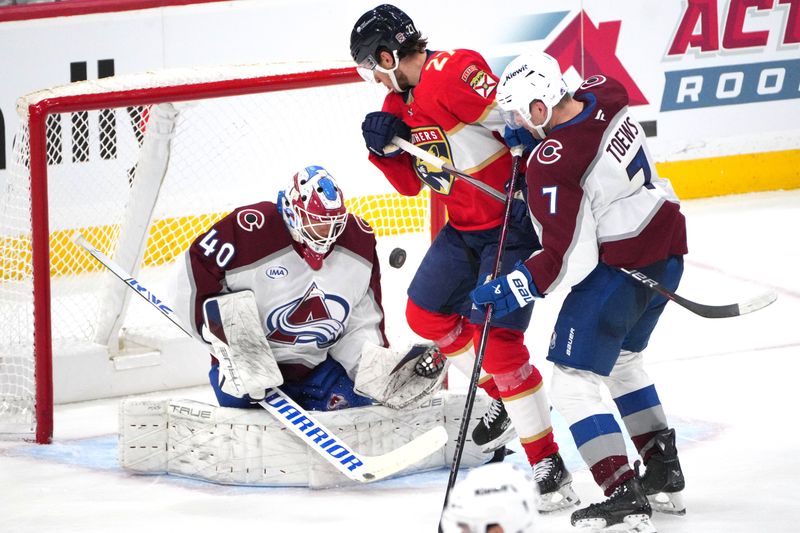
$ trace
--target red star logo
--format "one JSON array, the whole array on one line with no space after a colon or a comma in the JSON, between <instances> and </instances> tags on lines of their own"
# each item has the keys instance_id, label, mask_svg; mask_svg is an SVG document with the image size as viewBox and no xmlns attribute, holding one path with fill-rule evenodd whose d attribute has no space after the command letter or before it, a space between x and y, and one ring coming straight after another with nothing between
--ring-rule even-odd
<instances>
[{"instance_id":1,"label":"red star logo","mask_svg":"<svg viewBox=\"0 0 800 533\"><path fill-rule=\"evenodd\" d=\"M558 60L563 71L572 66L584 78L596 74L603 74L616 79L625 87L629 95L630 105L646 105L648 101L620 61L616 55L616 51L621 21L607 21L595 26L586 13L582 11L550 44L545 51Z\"/></svg>"}]
</instances>

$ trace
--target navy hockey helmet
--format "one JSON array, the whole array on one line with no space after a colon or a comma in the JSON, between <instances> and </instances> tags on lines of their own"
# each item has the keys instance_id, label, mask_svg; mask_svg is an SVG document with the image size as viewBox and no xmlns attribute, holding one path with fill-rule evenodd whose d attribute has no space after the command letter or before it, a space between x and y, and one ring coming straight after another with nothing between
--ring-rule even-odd
<instances>
[{"instance_id":1,"label":"navy hockey helmet","mask_svg":"<svg viewBox=\"0 0 800 533\"><path fill-rule=\"evenodd\" d=\"M412 20L405 12L390 4L382 4L363 14L355 24L351 34L350 43L351 56L358 66L368 70L373 70L379 63L378 54L384 49L395 54L395 58L403 56L402 49L405 43L414 41L420 37L420 33L416 29Z\"/></svg>"}]
</instances>

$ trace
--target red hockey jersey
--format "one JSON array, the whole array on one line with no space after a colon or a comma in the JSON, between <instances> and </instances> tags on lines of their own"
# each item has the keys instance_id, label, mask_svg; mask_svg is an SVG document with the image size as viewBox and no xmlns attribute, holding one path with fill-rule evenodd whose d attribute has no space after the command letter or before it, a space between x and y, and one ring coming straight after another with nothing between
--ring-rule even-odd
<instances>
[{"instance_id":1,"label":"red hockey jersey","mask_svg":"<svg viewBox=\"0 0 800 533\"><path fill-rule=\"evenodd\" d=\"M411 129L413 143L501 192L510 176L511 156L500 135L505 124L495 101L496 78L483 58L474 51L460 49L451 51L431 52L424 65L418 85L404 93L389 93L384 101L383 110L401 118ZM450 223L459 230L480 230L497 226L502 222L503 204L491 198L473 186L431 166L415 157L403 153L394 157L380 157L370 154L370 159L385 175L399 193L410 196L418 194L423 185L428 185L432 192L440 196L447 208Z\"/></svg>"}]
</instances>

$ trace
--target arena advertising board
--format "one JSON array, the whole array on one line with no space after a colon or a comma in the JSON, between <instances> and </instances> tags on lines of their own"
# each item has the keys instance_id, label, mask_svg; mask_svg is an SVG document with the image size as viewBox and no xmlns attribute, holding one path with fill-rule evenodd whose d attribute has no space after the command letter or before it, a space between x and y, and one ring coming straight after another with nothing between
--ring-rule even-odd
<instances>
[{"instance_id":1,"label":"arena advertising board","mask_svg":"<svg viewBox=\"0 0 800 533\"><path fill-rule=\"evenodd\" d=\"M800 0L688 0L668 2L657 0L569 0L549 3L510 0L497 7L473 0L428 2L407 0L397 2L429 39L431 49L471 48L482 52L498 74L511 58L526 50L544 50L558 59L572 88L583 78L599 72L619 79L628 89L633 114L646 126L655 158L663 165L677 164L685 181L700 183L708 167L703 165L685 166L693 161L710 161L725 174L723 187L690 192L697 195L799 186L800 108ZM17 125L15 101L22 94L75 80L174 67L200 65L332 59L348 60L348 38L354 20L377 2L245 0L4 22L0 8L0 67L4 77L0 89L0 176L6 167ZM767 165L772 171L754 181L740 177ZM742 154L760 154L764 158L741 160Z\"/></svg>"}]
</instances>

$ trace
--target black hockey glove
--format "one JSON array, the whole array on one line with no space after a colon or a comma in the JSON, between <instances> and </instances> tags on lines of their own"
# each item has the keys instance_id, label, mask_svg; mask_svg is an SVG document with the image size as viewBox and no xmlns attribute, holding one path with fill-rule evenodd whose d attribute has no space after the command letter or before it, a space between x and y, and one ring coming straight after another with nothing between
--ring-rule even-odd
<instances>
[{"instance_id":1,"label":"black hockey glove","mask_svg":"<svg viewBox=\"0 0 800 533\"><path fill-rule=\"evenodd\" d=\"M394 157L403 151L393 145L394 150L384 154L384 148L391 144L391 140L395 135L405 140L410 141L411 135L410 128L399 118L387 112L380 111L368 113L362 123L362 133L364 137L367 148L374 154L380 157Z\"/></svg>"}]
</instances>

